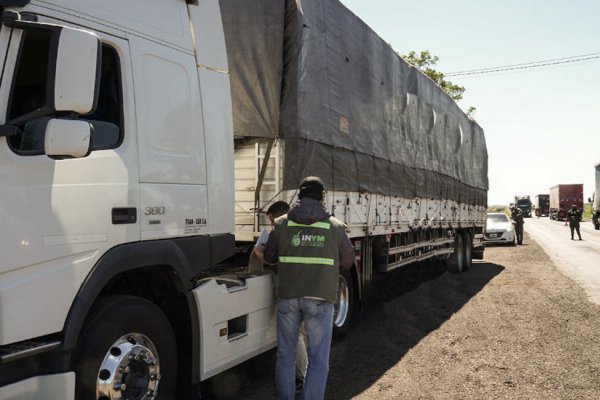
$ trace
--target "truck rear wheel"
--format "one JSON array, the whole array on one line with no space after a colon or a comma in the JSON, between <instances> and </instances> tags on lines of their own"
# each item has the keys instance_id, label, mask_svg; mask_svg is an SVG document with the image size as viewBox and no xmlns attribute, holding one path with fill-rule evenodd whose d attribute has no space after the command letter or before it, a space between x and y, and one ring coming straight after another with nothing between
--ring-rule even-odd
<instances>
[{"instance_id":1,"label":"truck rear wheel","mask_svg":"<svg viewBox=\"0 0 600 400\"><path fill-rule=\"evenodd\" d=\"M454 247L454 251L450 257L446 261L449 273L459 273L463 272L464 268L464 248L462 235L460 233L456 233L455 238Z\"/></svg>"},{"instance_id":2,"label":"truck rear wheel","mask_svg":"<svg viewBox=\"0 0 600 400\"><path fill-rule=\"evenodd\" d=\"M334 305L333 326L333 330L334 336L342 336L348 332L350 328L350 322L353 310L354 302L354 291L352 275L350 270L340 270L339 278L338 291L336 302Z\"/></svg>"},{"instance_id":3,"label":"truck rear wheel","mask_svg":"<svg viewBox=\"0 0 600 400\"><path fill-rule=\"evenodd\" d=\"M74 363L76 375L76 399L112 400L121 399L173 399L177 377L177 348L175 338L168 319L157 306L148 300L133 296L115 295L106 298L96 306L80 338Z\"/></svg>"},{"instance_id":4,"label":"truck rear wheel","mask_svg":"<svg viewBox=\"0 0 600 400\"><path fill-rule=\"evenodd\" d=\"M473 248L472 241L470 233L464 231L462 237L464 249L464 270L468 270L472 266L473 254Z\"/></svg>"}]
</instances>

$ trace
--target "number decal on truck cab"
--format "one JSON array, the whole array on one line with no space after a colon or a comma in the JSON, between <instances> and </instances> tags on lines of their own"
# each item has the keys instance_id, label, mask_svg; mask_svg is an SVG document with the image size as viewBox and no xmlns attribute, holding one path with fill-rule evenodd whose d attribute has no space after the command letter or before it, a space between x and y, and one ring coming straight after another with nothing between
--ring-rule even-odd
<instances>
[{"instance_id":1,"label":"number decal on truck cab","mask_svg":"<svg viewBox=\"0 0 600 400\"><path fill-rule=\"evenodd\" d=\"M149 215L164 215L165 213L165 207L163 206L159 206L155 207L146 207L144 213L144 215L148 216Z\"/></svg>"}]
</instances>

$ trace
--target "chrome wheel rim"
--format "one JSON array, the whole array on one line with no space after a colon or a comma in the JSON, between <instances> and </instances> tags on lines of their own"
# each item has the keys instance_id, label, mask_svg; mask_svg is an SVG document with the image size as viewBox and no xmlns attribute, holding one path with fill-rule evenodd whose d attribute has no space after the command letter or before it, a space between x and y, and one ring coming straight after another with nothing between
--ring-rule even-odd
<instances>
[{"instance_id":1,"label":"chrome wheel rim","mask_svg":"<svg viewBox=\"0 0 600 400\"><path fill-rule=\"evenodd\" d=\"M153 400L157 395L159 382L161 378L159 357L155 347L151 340L143 334L131 333L118 338L108 350L102 362L97 376L96 393L96 400L114 400L119 399L142 400Z\"/></svg>"},{"instance_id":2,"label":"chrome wheel rim","mask_svg":"<svg viewBox=\"0 0 600 400\"><path fill-rule=\"evenodd\" d=\"M344 325L348 316L349 306L349 291L348 284L345 278L340 274L339 279L337 297L336 302L334 305L334 326L338 327L338 328Z\"/></svg>"}]
</instances>

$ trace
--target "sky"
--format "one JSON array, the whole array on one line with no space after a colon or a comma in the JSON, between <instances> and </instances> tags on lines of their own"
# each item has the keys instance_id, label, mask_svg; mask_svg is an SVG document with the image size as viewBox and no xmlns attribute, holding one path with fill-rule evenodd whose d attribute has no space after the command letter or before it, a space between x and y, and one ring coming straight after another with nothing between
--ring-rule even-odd
<instances>
[{"instance_id":1,"label":"sky","mask_svg":"<svg viewBox=\"0 0 600 400\"><path fill-rule=\"evenodd\" d=\"M488 205L509 204L516 195L534 195L549 193L549 188L558 184L583 183L585 200L594 193L594 166L600 163L600 58L586 61L500 73L450 77L446 79L466 88L463 100L457 103L465 110L470 106L477 108L474 117L485 131L488 152L489 178ZM418 0L341 0L341 2L365 22L400 54L426 50L440 59L436 69L445 73L542 61L600 52L600 0Z\"/></svg>"}]
</instances>

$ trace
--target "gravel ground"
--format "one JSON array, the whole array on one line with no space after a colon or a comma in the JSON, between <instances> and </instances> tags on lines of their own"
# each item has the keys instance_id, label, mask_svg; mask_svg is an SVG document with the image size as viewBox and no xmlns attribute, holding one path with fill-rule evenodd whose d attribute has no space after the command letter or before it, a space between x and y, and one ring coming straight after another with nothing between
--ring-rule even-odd
<instances>
[{"instance_id":1,"label":"gravel ground","mask_svg":"<svg viewBox=\"0 0 600 400\"><path fill-rule=\"evenodd\" d=\"M375 302L356 316L354 328L344 339L333 343L326 399L600 399L600 307L587 301L583 291L574 283L560 273L537 244L526 235L524 246L487 248L484 262L476 262L470 271L461 275L446 274L442 265L421 265L404 269L388 277L382 293L384 300ZM254 373L258 368L265 373L250 380L250 374L225 373L212 383L230 388L241 385L240 393L234 398L253 400L275 398L273 362L269 361L260 366L255 362L249 366Z\"/></svg>"}]
</instances>

